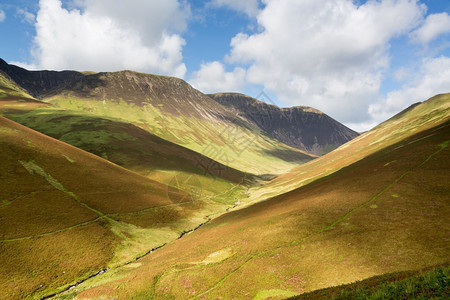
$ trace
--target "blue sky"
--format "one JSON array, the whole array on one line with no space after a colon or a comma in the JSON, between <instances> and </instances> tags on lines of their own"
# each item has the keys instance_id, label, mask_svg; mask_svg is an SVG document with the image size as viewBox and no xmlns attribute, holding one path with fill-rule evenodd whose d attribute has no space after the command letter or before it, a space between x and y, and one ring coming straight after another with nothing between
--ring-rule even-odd
<instances>
[{"instance_id":1,"label":"blue sky","mask_svg":"<svg viewBox=\"0 0 450 300\"><path fill-rule=\"evenodd\" d=\"M125 69L181 77L203 92L242 92L255 97L262 92L268 95L272 102L280 106L306 105L319 109L356 130L366 130L417 101L422 101L438 93L450 92L450 0L378 0L366 1L336 0L133 0L0 0L0 7L0 57L8 62L32 69L113 71Z\"/></svg>"}]
</instances>

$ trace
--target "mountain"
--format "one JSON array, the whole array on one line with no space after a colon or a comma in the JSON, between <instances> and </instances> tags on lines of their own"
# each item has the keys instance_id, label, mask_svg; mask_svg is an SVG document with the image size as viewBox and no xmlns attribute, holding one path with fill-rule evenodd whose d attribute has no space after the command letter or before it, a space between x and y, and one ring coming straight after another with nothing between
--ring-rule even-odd
<instances>
[{"instance_id":1,"label":"mountain","mask_svg":"<svg viewBox=\"0 0 450 300\"><path fill-rule=\"evenodd\" d=\"M327 115L320 111L310 107L300 106L288 108L280 108L274 105L268 104L248 96L236 93L219 93L208 95L213 99L224 106L233 109L236 113L257 125L262 130L270 136L284 143L302 150L318 155L322 155L327 153L357 137L359 134L333 119Z\"/></svg>"},{"instance_id":2,"label":"mountain","mask_svg":"<svg viewBox=\"0 0 450 300\"><path fill-rule=\"evenodd\" d=\"M0 114L14 121L52 137L99 156L137 173L165 184L171 184L175 177L186 178L190 176L195 179L204 197L217 202L233 205L236 197L241 197L248 185L258 179L256 176L233 169L196 152L186 148L162 139L135 125L111 118L101 117L84 112L71 111L59 108L53 105L38 101L13 86L12 82L0 74L0 92L2 96L0 100ZM190 190L191 179L184 186L176 186L182 189ZM226 195L223 191L229 191Z\"/></svg>"},{"instance_id":3,"label":"mountain","mask_svg":"<svg viewBox=\"0 0 450 300\"><path fill-rule=\"evenodd\" d=\"M259 189L275 193L266 200L221 216L190 234L138 261L135 267L96 277L60 296L87 298L133 297L138 298L209 298L265 299L269 297L283 298L323 288L352 282L392 272L416 270L447 263L450 252L448 240L450 186L448 176L450 169L450 94L436 96L402 113L336 150L275 179Z\"/></svg>"},{"instance_id":4,"label":"mountain","mask_svg":"<svg viewBox=\"0 0 450 300\"><path fill-rule=\"evenodd\" d=\"M129 123L165 140L192 150L239 171L260 175L268 173L282 173L301 163L312 160L315 156L287 145L264 134L257 126L238 116L209 97L194 89L184 81L176 78L125 71L109 73L82 73L70 71L59 72L49 71L29 71L1 62L0 69L18 85L34 97L61 108L114 119Z\"/></svg>"}]
</instances>

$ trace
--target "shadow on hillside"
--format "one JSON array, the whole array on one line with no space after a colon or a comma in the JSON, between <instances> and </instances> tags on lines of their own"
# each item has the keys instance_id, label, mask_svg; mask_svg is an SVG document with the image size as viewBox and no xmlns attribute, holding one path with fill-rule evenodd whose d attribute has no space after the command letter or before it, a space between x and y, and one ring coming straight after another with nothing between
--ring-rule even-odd
<instances>
[{"instance_id":1,"label":"shadow on hillside","mask_svg":"<svg viewBox=\"0 0 450 300\"><path fill-rule=\"evenodd\" d=\"M281 159L288 162L292 162L305 163L313 159L315 159L314 158L308 155L293 150L285 149L276 149L274 150L264 150L264 153Z\"/></svg>"}]
</instances>

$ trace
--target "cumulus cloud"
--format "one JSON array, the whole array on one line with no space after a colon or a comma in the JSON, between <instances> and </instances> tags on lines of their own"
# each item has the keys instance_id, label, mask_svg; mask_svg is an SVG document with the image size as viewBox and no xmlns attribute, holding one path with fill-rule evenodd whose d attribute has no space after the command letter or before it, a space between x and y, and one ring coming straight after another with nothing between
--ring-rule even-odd
<instances>
[{"instance_id":1,"label":"cumulus cloud","mask_svg":"<svg viewBox=\"0 0 450 300\"><path fill-rule=\"evenodd\" d=\"M370 118L368 107L377 96L381 85L383 72L389 65L389 41L394 37L406 34L422 21L425 8L414 0L397 0L369 1L361 6L350 0L325 0L321 1L311 0L300 1L294 0L265 0L266 7L256 17L262 31L251 35L240 33L231 40L232 51L226 60L231 63L249 64L246 80L251 83L262 84L269 91L275 94L287 105L309 105L322 110L342 122L351 123L363 122Z\"/></svg>"},{"instance_id":2,"label":"cumulus cloud","mask_svg":"<svg viewBox=\"0 0 450 300\"><path fill-rule=\"evenodd\" d=\"M245 79L246 71L242 68L237 67L231 72L226 72L223 64L217 61L206 63L207 64L202 64L200 70L193 73L191 77L190 82L194 87L205 93L227 92L234 91L240 91L244 87L245 83Z\"/></svg>"},{"instance_id":3,"label":"cumulus cloud","mask_svg":"<svg viewBox=\"0 0 450 300\"><path fill-rule=\"evenodd\" d=\"M450 82L450 57L442 56L437 58L429 58L423 59L421 66L415 73L415 77L400 89L389 93L384 99L370 106L369 111L373 119L378 123L382 122L412 104L421 101L423 101L437 94L449 92Z\"/></svg>"},{"instance_id":4,"label":"cumulus cloud","mask_svg":"<svg viewBox=\"0 0 450 300\"><path fill-rule=\"evenodd\" d=\"M5 12L2 10L0 10L0 22L3 22L6 18Z\"/></svg>"},{"instance_id":5,"label":"cumulus cloud","mask_svg":"<svg viewBox=\"0 0 450 300\"><path fill-rule=\"evenodd\" d=\"M259 5L258 0L211 0L211 5L218 7L226 7L239 12L243 12L252 17L256 16L258 12L258 7Z\"/></svg>"},{"instance_id":6,"label":"cumulus cloud","mask_svg":"<svg viewBox=\"0 0 450 300\"><path fill-rule=\"evenodd\" d=\"M418 43L427 44L438 37L439 35L443 34L450 33L450 16L445 12L441 13L435 14L430 14L426 19L423 25L416 30L411 33L411 38Z\"/></svg>"},{"instance_id":7,"label":"cumulus cloud","mask_svg":"<svg viewBox=\"0 0 450 300\"><path fill-rule=\"evenodd\" d=\"M75 7L69 9L63 8L60 0L40 0L40 8L37 15L35 46L33 54L39 67L45 69L67 69L105 71L112 71L126 69L184 77L186 68L182 60L182 48L185 42L179 33L186 28L186 21L190 10L177 0L135 0L125 1L85 0L74 1Z\"/></svg>"}]
</instances>

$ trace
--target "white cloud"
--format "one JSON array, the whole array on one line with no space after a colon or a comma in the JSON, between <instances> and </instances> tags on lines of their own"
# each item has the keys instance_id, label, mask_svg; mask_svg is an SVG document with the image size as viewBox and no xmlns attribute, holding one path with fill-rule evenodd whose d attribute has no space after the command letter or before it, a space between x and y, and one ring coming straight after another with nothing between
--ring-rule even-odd
<instances>
[{"instance_id":1,"label":"white cloud","mask_svg":"<svg viewBox=\"0 0 450 300\"><path fill-rule=\"evenodd\" d=\"M0 10L0 22L3 22L6 18L5 12L2 10Z\"/></svg>"},{"instance_id":2,"label":"white cloud","mask_svg":"<svg viewBox=\"0 0 450 300\"><path fill-rule=\"evenodd\" d=\"M415 41L423 44L427 44L436 38L441 34L450 33L450 16L445 12L441 13L435 14L430 14L426 19L423 25L415 31L411 33L411 38Z\"/></svg>"},{"instance_id":3,"label":"white cloud","mask_svg":"<svg viewBox=\"0 0 450 300\"><path fill-rule=\"evenodd\" d=\"M176 0L168 0L164 1L150 0L113 1L99 0L79 0L75 2L77 8L68 9L62 8L60 0L40 0L40 8L37 16L35 46L33 53L40 68L47 69L67 69L105 71L112 71L126 69L184 77L186 68L182 60L182 48L185 42L179 34L186 26L186 20L189 14L189 8L185 7Z\"/></svg>"},{"instance_id":4,"label":"white cloud","mask_svg":"<svg viewBox=\"0 0 450 300\"><path fill-rule=\"evenodd\" d=\"M18 66L27 70L37 70L41 69L35 64L31 63L30 64L18 61L9 61L8 63L13 65Z\"/></svg>"},{"instance_id":5,"label":"white cloud","mask_svg":"<svg viewBox=\"0 0 450 300\"><path fill-rule=\"evenodd\" d=\"M28 23L30 24L34 24L35 20L35 15L31 13L25 9L18 8L17 11L17 13L21 16L23 21Z\"/></svg>"},{"instance_id":6,"label":"white cloud","mask_svg":"<svg viewBox=\"0 0 450 300\"><path fill-rule=\"evenodd\" d=\"M442 56L437 58L428 58L423 60L420 69L415 72L415 78L398 90L391 92L383 99L377 103L371 105L369 109L372 119L379 123L385 120L414 103L425 100L437 94L450 92L450 57Z\"/></svg>"},{"instance_id":7,"label":"white cloud","mask_svg":"<svg viewBox=\"0 0 450 300\"><path fill-rule=\"evenodd\" d=\"M205 93L228 92L232 91L233 92L240 91L244 87L245 83L245 77L246 73L244 69L236 67L232 72L226 72L224 66L219 61L215 61L206 64L202 64L200 70L193 73L191 77L190 82L195 88Z\"/></svg>"},{"instance_id":8,"label":"white cloud","mask_svg":"<svg viewBox=\"0 0 450 300\"><path fill-rule=\"evenodd\" d=\"M239 34L234 37L231 43L232 50L226 61L233 63L249 64L246 81L256 84L262 84L269 91L275 94L287 105L307 105L315 107L346 123L354 123L365 122L369 118L368 107L377 96L381 85L383 71L389 66L389 41L394 37L406 34L420 23L426 8L413 0L397 0L369 1L359 6L350 0L307 0L303 1L291 0L265 0L266 7L256 17L262 31L252 35Z\"/></svg>"},{"instance_id":9,"label":"white cloud","mask_svg":"<svg viewBox=\"0 0 450 300\"><path fill-rule=\"evenodd\" d=\"M258 0L211 0L211 5L218 7L226 7L234 10L239 12L243 12L252 17L256 16L258 12L258 4L259 6Z\"/></svg>"}]
</instances>

